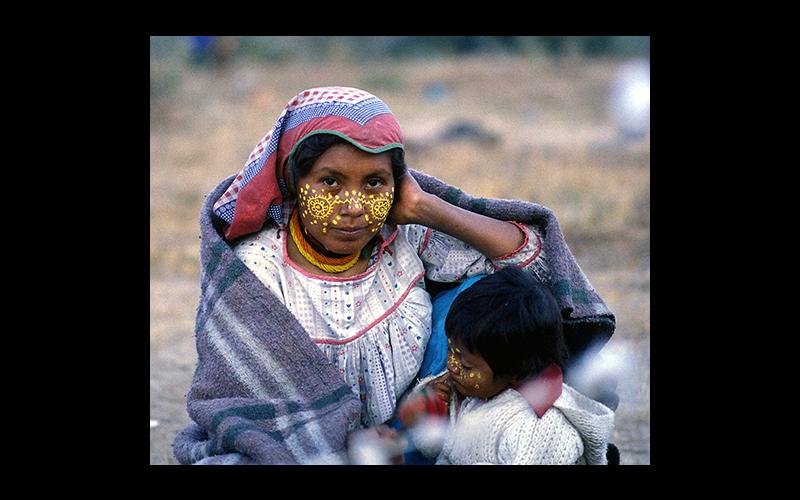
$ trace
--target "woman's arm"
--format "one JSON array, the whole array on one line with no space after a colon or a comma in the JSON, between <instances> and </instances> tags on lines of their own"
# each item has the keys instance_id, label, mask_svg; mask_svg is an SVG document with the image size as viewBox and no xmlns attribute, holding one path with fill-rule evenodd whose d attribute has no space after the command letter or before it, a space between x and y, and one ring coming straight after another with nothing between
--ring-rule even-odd
<instances>
[{"instance_id":1,"label":"woman's arm","mask_svg":"<svg viewBox=\"0 0 800 500\"><path fill-rule=\"evenodd\" d=\"M525 236L520 229L513 224L477 214L453 205L438 197L422 190L416 180L410 175L404 175L395 191L397 195L389 217L395 224L419 224L450 235L466 243L489 258L495 258L511 253L522 245Z\"/></svg>"}]
</instances>

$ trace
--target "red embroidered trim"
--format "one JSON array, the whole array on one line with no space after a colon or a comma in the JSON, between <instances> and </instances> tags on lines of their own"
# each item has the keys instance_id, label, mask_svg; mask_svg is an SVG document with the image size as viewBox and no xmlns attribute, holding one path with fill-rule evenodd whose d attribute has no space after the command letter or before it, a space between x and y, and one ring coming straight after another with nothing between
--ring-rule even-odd
<instances>
[{"instance_id":1,"label":"red embroidered trim","mask_svg":"<svg viewBox=\"0 0 800 500\"><path fill-rule=\"evenodd\" d=\"M538 257L540 253L542 246L541 239L538 234L534 233L537 241L537 247L535 251L531 257L515 267L523 268Z\"/></svg>"},{"instance_id":2,"label":"red embroidered trim","mask_svg":"<svg viewBox=\"0 0 800 500\"><path fill-rule=\"evenodd\" d=\"M422 248L419 253L419 256L423 254L428 245L432 230L431 228L427 228Z\"/></svg>"},{"instance_id":3,"label":"red embroidered trim","mask_svg":"<svg viewBox=\"0 0 800 500\"><path fill-rule=\"evenodd\" d=\"M506 221L518 227L522 232L524 236L524 240L522 244L516 249L504 255L490 259L496 261L503 260L507 259L520 252L528 244L529 240L529 235L527 229L523 225L515 221Z\"/></svg>"},{"instance_id":4,"label":"red embroidered trim","mask_svg":"<svg viewBox=\"0 0 800 500\"><path fill-rule=\"evenodd\" d=\"M411 283L408 288L393 306L371 324L356 334L351 337L339 340L312 338L313 341L318 344L325 344L342 345L353 341L366 333L390 315L405 299L410 292L420 280L424 277L425 273L423 272L418 275Z\"/></svg>"},{"instance_id":5,"label":"red embroidered trim","mask_svg":"<svg viewBox=\"0 0 800 500\"><path fill-rule=\"evenodd\" d=\"M399 226L394 231L380 246L380 252L385 250L391 255L393 255L393 251L389 246L395 239L399 232Z\"/></svg>"}]
</instances>

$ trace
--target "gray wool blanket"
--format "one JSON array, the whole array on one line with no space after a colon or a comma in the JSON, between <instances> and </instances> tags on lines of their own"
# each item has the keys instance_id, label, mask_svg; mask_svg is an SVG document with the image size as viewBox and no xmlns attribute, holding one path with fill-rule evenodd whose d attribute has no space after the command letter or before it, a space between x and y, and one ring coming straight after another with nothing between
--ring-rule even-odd
<instances>
[{"instance_id":1,"label":"gray wool blanket","mask_svg":"<svg viewBox=\"0 0 800 500\"><path fill-rule=\"evenodd\" d=\"M187 411L193 422L178 434L173 445L175 456L181 464L305 464L346 463L346 435L359 425L361 405L332 364L325 357L296 319L234 254L229 243L222 238L222 222L212 212L213 202L224 193L233 180L231 176L218 185L206 198L200 216L201 242L201 288L195 328L198 361L187 399ZM567 247L555 216L544 206L521 201L475 198L431 176L410 170L423 189L455 205L498 219L537 225L541 230L551 276L550 285L563 311L568 345L573 353L580 353L591 343L608 341L614 330L615 318L591 286Z\"/></svg>"}]
</instances>

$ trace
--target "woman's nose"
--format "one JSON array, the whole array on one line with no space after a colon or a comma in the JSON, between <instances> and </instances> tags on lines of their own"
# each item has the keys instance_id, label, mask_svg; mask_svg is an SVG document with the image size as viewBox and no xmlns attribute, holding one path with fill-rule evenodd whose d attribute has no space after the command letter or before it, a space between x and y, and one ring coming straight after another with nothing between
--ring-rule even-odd
<instances>
[{"instance_id":1,"label":"woman's nose","mask_svg":"<svg viewBox=\"0 0 800 500\"><path fill-rule=\"evenodd\" d=\"M346 215L350 217L361 217L364 213L364 209L363 205L358 196L355 192L347 192L349 196L345 196L346 203L342 203L340 206L340 215Z\"/></svg>"}]
</instances>

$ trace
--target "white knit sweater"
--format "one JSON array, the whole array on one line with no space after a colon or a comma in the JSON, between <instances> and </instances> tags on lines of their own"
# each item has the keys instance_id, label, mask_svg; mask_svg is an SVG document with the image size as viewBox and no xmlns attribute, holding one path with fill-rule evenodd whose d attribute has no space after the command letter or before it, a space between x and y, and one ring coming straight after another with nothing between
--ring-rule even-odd
<instances>
[{"instance_id":1,"label":"white knit sweater","mask_svg":"<svg viewBox=\"0 0 800 500\"><path fill-rule=\"evenodd\" d=\"M444 441L430 442L419 426L411 429L411 436L418 449L426 456L438 456L436 464L468 465L473 464L518 464L522 465L545 464L606 464L606 447L613 428L613 412L602 404L590 399L563 383L563 392L550 408L539 418L530 405L518 391L509 388L488 400L470 397L464 399L458 408L454 401L450 404L449 425Z\"/></svg>"}]
</instances>

